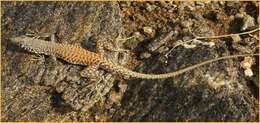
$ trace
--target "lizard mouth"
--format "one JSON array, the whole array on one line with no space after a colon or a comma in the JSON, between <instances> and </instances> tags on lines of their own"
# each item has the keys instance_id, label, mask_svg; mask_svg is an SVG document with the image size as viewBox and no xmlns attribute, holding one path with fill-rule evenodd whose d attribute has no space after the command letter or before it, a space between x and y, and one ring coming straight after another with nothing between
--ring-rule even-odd
<instances>
[{"instance_id":1,"label":"lizard mouth","mask_svg":"<svg viewBox=\"0 0 260 123\"><path fill-rule=\"evenodd\" d=\"M10 38L10 41L13 43L18 44L22 44L20 43L24 40L21 40L24 38L20 37L12 37L14 38Z\"/></svg>"},{"instance_id":2,"label":"lizard mouth","mask_svg":"<svg viewBox=\"0 0 260 123\"><path fill-rule=\"evenodd\" d=\"M14 38L10 38L10 41L13 43L18 43L19 42L15 36Z\"/></svg>"},{"instance_id":3,"label":"lizard mouth","mask_svg":"<svg viewBox=\"0 0 260 123\"><path fill-rule=\"evenodd\" d=\"M26 36L21 36L17 37L14 37L10 38L11 43L21 46L27 44L26 42L29 42L25 39L27 38L23 38Z\"/></svg>"}]
</instances>

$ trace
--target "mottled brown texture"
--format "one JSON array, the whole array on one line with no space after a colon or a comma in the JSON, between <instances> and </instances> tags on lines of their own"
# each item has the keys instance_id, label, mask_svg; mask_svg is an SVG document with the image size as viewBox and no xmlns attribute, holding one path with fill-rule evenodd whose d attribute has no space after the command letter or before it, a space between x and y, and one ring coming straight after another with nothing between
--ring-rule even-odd
<instances>
[{"instance_id":1,"label":"mottled brown texture","mask_svg":"<svg viewBox=\"0 0 260 123\"><path fill-rule=\"evenodd\" d=\"M258 2L227 1L212 1L184 2L180 1L136 2L6 2L2 1L2 8L1 64L2 72L2 110L1 121L8 121L137 121L255 121L259 121L259 98L257 85L259 81L259 62L258 57L252 57L257 62L252 67L254 75L246 78L240 65L243 58L219 61L196 69L173 78L155 80L133 79L121 79L117 76L111 76L110 71L98 70L106 78L112 77L109 81L93 82L80 76L79 72L85 68L80 65L73 65L61 60L54 61L47 55L35 61L36 55L11 44L9 38L23 35L31 31L43 33L56 33L57 43L66 44L80 45L85 49L96 52L96 41L102 39L120 48L129 49L132 57L130 62L122 60L123 53L106 51L105 55L114 62L136 71L151 73L160 73L174 71L193 64L199 63L205 60L233 54L258 53L258 40L253 37L258 37L258 33L252 33L252 37L248 35L240 36L241 40L234 43L231 38L200 40L204 42L214 42L215 46L210 47L199 43L193 48L186 48L181 45L176 47L180 40L187 40L193 37L190 32L200 36L207 36L228 34L240 32L244 32L244 27L250 30L249 26L259 26L257 19L259 15ZM154 51L149 51L149 44L171 31L175 32L173 36ZM128 40L114 40L121 31L122 38L132 37L135 33L138 37ZM143 32L144 27L153 28L153 35ZM149 57L139 57L144 53L149 53ZM248 16L256 23L248 23ZM96 86L87 88L91 84Z\"/></svg>"}]
</instances>

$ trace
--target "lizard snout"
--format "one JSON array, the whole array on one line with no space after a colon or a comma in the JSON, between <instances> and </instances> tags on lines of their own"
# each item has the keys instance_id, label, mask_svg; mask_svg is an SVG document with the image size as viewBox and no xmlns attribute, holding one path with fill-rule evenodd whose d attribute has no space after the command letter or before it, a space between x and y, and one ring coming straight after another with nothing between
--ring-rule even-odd
<instances>
[{"instance_id":1,"label":"lizard snout","mask_svg":"<svg viewBox=\"0 0 260 123\"><path fill-rule=\"evenodd\" d=\"M11 38L10 39L10 40L12 43L19 44L22 42L23 42L23 38L21 37L13 37Z\"/></svg>"},{"instance_id":2,"label":"lizard snout","mask_svg":"<svg viewBox=\"0 0 260 123\"><path fill-rule=\"evenodd\" d=\"M18 45L22 45L26 44L27 41L25 40L24 36L20 36L18 37L14 37L10 38L11 43Z\"/></svg>"}]
</instances>

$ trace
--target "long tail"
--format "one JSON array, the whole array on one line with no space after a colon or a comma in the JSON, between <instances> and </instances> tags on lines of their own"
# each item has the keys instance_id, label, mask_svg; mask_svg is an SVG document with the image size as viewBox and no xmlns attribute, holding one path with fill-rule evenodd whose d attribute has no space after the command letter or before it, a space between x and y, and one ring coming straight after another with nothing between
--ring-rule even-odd
<instances>
[{"instance_id":1,"label":"long tail","mask_svg":"<svg viewBox=\"0 0 260 123\"><path fill-rule=\"evenodd\" d=\"M174 77L181 74L189 71L204 65L221 60L237 58L237 57L254 56L259 56L259 54L242 54L240 55L235 55L225 56L209 60L193 65L176 71L168 73L162 74L149 74L139 73L126 68L122 66L117 65L109 66L114 68L112 68L112 69L117 72L122 74L127 75L131 77L137 78L148 79L161 79L165 78Z\"/></svg>"}]
</instances>

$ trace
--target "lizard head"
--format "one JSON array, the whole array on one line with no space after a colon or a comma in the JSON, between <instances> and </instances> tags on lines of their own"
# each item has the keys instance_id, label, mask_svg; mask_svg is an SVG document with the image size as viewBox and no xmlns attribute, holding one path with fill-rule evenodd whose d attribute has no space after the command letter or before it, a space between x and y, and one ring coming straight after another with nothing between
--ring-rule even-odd
<instances>
[{"instance_id":1,"label":"lizard head","mask_svg":"<svg viewBox=\"0 0 260 123\"><path fill-rule=\"evenodd\" d=\"M10 38L10 40L13 44L17 45L22 48L26 50L28 50L32 52L37 52L38 50L38 48L39 50L41 46L39 42L37 42L37 39L25 36L20 36L18 37Z\"/></svg>"},{"instance_id":2,"label":"lizard head","mask_svg":"<svg viewBox=\"0 0 260 123\"><path fill-rule=\"evenodd\" d=\"M18 36L20 37L16 37L10 38L11 43L21 46L25 44L27 44L25 43L29 41L25 40L26 39L25 36Z\"/></svg>"},{"instance_id":3,"label":"lizard head","mask_svg":"<svg viewBox=\"0 0 260 123\"><path fill-rule=\"evenodd\" d=\"M50 51L52 46L56 44L52 43L46 41L31 37L25 36L20 36L18 37L10 38L10 39L13 44L17 45L22 48L28 51L35 53L43 54L47 54L48 53L45 53Z\"/></svg>"}]
</instances>

